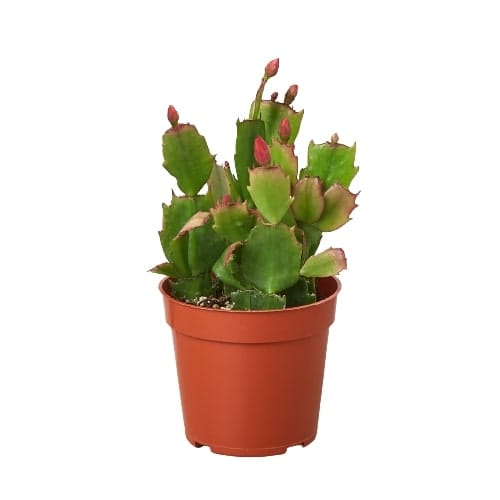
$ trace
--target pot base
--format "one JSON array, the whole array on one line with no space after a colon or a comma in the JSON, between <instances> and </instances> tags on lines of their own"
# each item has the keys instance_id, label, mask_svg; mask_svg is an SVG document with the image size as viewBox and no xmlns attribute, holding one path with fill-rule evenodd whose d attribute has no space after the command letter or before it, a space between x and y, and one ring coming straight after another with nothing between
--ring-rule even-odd
<instances>
[{"instance_id":1,"label":"pot base","mask_svg":"<svg viewBox=\"0 0 500 500\"><path fill-rule=\"evenodd\" d=\"M316 436L314 436L302 442L294 443L284 446L268 448L235 448L219 446L212 446L203 444L191 439L187 436L186 436L188 440L194 447L199 448L206 446L208 446L212 453L229 456L246 457L263 457L284 454L289 447L301 445L304 447L313 442Z\"/></svg>"}]
</instances>

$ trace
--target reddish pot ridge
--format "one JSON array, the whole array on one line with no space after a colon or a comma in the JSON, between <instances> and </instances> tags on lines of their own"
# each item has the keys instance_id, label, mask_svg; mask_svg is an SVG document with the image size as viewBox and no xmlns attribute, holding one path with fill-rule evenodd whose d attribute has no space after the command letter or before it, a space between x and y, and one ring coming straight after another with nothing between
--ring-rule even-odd
<instances>
[{"instance_id":1,"label":"reddish pot ridge","mask_svg":"<svg viewBox=\"0 0 500 500\"><path fill-rule=\"evenodd\" d=\"M184 422L187 439L195 446L208 445L214 453L239 456L263 456L284 453L289 446L309 444L316 437L329 326L335 319L336 299L341 287L339 279L333 277L317 279L318 301L313 304L282 310L260 311L229 311L197 307L174 299L169 294L169 277L160 282L160 290L163 296L167 322L172 328Z\"/></svg>"}]
</instances>

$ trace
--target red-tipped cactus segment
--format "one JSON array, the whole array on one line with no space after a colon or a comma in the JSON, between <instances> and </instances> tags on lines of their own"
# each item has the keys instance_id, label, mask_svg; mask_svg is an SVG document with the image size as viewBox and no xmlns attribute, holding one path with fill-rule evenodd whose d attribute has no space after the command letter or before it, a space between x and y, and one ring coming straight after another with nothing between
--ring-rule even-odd
<instances>
[{"instance_id":1,"label":"red-tipped cactus segment","mask_svg":"<svg viewBox=\"0 0 500 500\"><path fill-rule=\"evenodd\" d=\"M284 102L285 105L289 105L292 104L298 93L298 85L295 84L290 86L285 95Z\"/></svg>"},{"instance_id":2,"label":"red-tipped cactus segment","mask_svg":"<svg viewBox=\"0 0 500 500\"><path fill-rule=\"evenodd\" d=\"M249 211L247 203L236 202L226 204L220 203L210 210L213 218L214 224L212 228L222 237L227 241L234 242L247 240L249 231L255 226L256 220L256 216Z\"/></svg>"},{"instance_id":3,"label":"red-tipped cactus segment","mask_svg":"<svg viewBox=\"0 0 500 500\"><path fill-rule=\"evenodd\" d=\"M279 58L276 58L271 61L266 65L265 70L265 77L268 78L274 77L277 73L279 68Z\"/></svg>"},{"instance_id":4,"label":"red-tipped cactus segment","mask_svg":"<svg viewBox=\"0 0 500 500\"><path fill-rule=\"evenodd\" d=\"M283 218L287 212L292 201L290 194L290 181L284 172L280 167L259 167L249 170L249 185L248 190L256 207L266 220L273 224L278 224Z\"/></svg>"},{"instance_id":5,"label":"red-tipped cactus segment","mask_svg":"<svg viewBox=\"0 0 500 500\"><path fill-rule=\"evenodd\" d=\"M356 201L357 195L351 192L338 183L334 183L324 194L324 200L325 204L323 212L319 220L314 223L315 227L324 232L328 231L332 231L342 226L350 220L350 214L357 206Z\"/></svg>"},{"instance_id":6,"label":"red-tipped cactus segment","mask_svg":"<svg viewBox=\"0 0 500 500\"><path fill-rule=\"evenodd\" d=\"M308 149L307 167L302 171L301 176L321 177L325 190L334 184L338 183L347 188L357 173L359 168L355 166L356 143L351 147L338 143L338 135L334 134L329 142L321 144L316 144L311 140Z\"/></svg>"},{"instance_id":7,"label":"red-tipped cactus segment","mask_svg":"<svg viewBox=\"0 0 500 500\"><path fill-rule=\"evenodd\" d=\"M272 138L270 147L271 159L271 164L278 166L281 168L289 179L292 186L297 182L298 166L298 159L294 152L294 145L292 144L285 143L280 139L276 139Z\"/></svg>"},{"instance_id":8,"label":"red-tipped cactus segment","mask_svg":"<svg viewBox=\"0 0 500 500\"><path fill-rule=\"evenodd\" d=\"M291 127L289 119L285 117L281 120L280 125L278 131L280 139L283 143L287 143L290 137L291 133Z\"/></svg>"},{"instance_id":9,"label":"red-tipped cactus segment","mask_svg":"<svg viewBox=\"0 0 500 500\"><path fill-rule=\"evenodd\" d=\"M278 96L278 92L273 92L271 95L270 99L273 103L274 102L276 101Z\"/></svg>"},{"instance_id":10,"label":"red-tipped cactus segment","mask_svg":"<svg viewBox=\"0 0 500 500\"><path fill-rule=\"evenodd\" d=\"M254 155L256 163L261 166L269 166L271 159L269 148L266 142L261 136L256 136L254 143Z\"/></svg>"},{"instance_id":11,"label":"red-tipped cactus segment","mask_svg":"<svg viewBox=\"0 0 500 500\"><path fill-rule=\"evenodd\" d=\"M322 216L325 206L325 202L322 183L318 177L305 177L297 182L294 188L294 197L292 205L292 209L297 220L310 224L316 222Z\"/></svg>"},{"instance_id":12,"label":"red-tipped cactus segment","mask_svg":"<svg viewBox=\"0 0 500 500\"><path fill-rule=\"evenodd\" d=\"M199 211L190 218L184 225L174 239L179 239L187 233L206 224L211 216L210 212Z\"/></svg>"},{"instance_id":13,"label":"red-tipped cactus segment","mask_svg":"<svg viewBox=\"0 0 500 500\"><path fill-rule=\"evenodd\" d=\"M302 276L313 277L323 277L335 275L347 268L347 264L344 252L341 248L330 248L320 253L309 257L301 268L300 273Z\"/></svg>"},{"instance_id":14,"label":"red-tipped cactus segment","mask_svg":"<svg viewBox=\"0 0 500 500\"><path fill-rule=\"evenodd\" d=\"M178 124L179 119L179 115L177 111L174 106L170 105L169 105L167 113L167 116L168 120L172 126L172 127L176 127Z\"/></svg>"}]
</instances>

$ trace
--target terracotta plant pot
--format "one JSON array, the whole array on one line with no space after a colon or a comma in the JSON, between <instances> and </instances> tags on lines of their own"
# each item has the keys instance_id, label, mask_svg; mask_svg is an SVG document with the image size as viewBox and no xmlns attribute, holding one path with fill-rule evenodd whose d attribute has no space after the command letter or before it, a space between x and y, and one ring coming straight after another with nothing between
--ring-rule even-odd
<instances>
[{"instance_id":1,"label":"terracotta plant pot","mask_svg":"<svg viewBox=\"0 0 500 500\"><path fill-rule=\"evenodd\" d=\"M169 279L165 278L159 286L163 295L167 322L172 327L183 414L187 439L196 447L208 445L214 453L238 456L264 456L284 453L289 446L301 444L305 446L314 440L317 430L329 325L334 321L336 301L341 285L337 278L322 278L318 280L318 302L310 305L276 311L225 311L192 306L176 300L169 295Z\"/></svg>"}]
</instances>

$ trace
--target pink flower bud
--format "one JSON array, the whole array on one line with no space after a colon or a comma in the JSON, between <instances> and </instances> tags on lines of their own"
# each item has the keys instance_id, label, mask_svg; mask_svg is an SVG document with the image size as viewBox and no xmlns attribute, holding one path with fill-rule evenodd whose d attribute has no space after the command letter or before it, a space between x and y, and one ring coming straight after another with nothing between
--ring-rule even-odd
<instances>
[{"instance_id":1,"label":"pink flower bud","mask_svg":"<svg viewBox=\"0 0 500 500\"><path fill-rule=\"evenodd\" d=\"M285 117L281 120L280 125L278 130L279 136L281 140L283 143L287 143L290 137L291 133L291 128L290 124L289 119Z\"/></svg>"},{"instance_id":2,"label":"pink flower bud","mask_svg":"<svg viewBox=\"0 0 500 500\"><path fill-rule=\"evenodd\" d=\"M271 160L268 146L264 139L260 136L256 136L254 143L254 156L257 164L261 166L265 166L269 165Z\"/></svg>"},{"instance_id":3,"label":"pink flower bud","mask_svg":"<svg viewBox=\"0 0 500 500\"><path fill-rule=\"evenodd\" d=\"M295 84L290 86L285 95L284 102L284 104L289 105L293 102L298 93L298 85Z\"/></svg>"},{"instance_id":4,"label":"pink flower bud","mask_svg":"<svg viewBox=\"0 0 500 500\"><path fill-rule=\"evenodd\" d=\"M271 101L274 102L275 102L278 96L278 92L273 92L271 95Z\"/></svg>"},{"instance_id":5,"label":"pink flower bud","mask_svg":"<svg viewBox=\"0 0 500 500\"><path fill-rule=\"evenodd\" d=\"M277 58L271 61L266 65L265 70L265 77L270 78L276 75L278 71L279 67L279 59Z\"/></svg>"},{"instance_id":6,"label":"pink flower bud","mask_svg":"<svg viewBox=\"0 0 500 500\"><path fill-rule=\"evenodd\" d=\"M167 113L167 116L168 120L172 126L172 127L176 127L178 124L179 119L179 115L176 109L171 105L169 105Z\"/></svg>"},{"instance_id":7,"label":"pink flower bud","mask_svg":"<svg viewBox=\"0 0 500 500\"><path fill-rule=\"evenodd\" d=\"M337 133L334 133L331 138L330 143L333 144L337 144L339 140L339 137Z\"/></svg>"}]
</instances>

